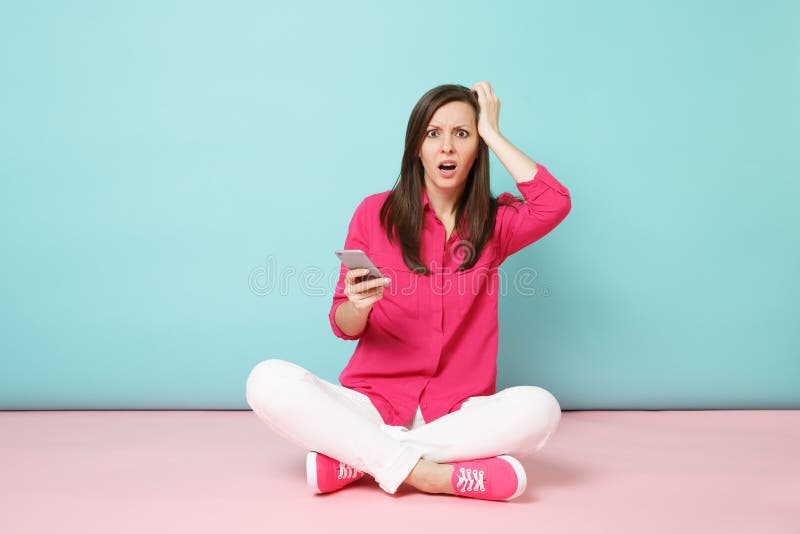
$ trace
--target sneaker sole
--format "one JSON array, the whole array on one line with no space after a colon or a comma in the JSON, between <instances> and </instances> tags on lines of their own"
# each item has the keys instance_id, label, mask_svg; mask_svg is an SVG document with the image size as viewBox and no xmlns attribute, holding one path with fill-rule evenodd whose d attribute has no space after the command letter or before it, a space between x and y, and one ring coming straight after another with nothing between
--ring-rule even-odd
<instances>
[{"instance_id":1,"label":"sneaker sole","mask_svg":"<svg viewBox=\"0 0 800 534\"><path fill-rule=\"evenodd\" d=\"M307 482L309 487L316 493L321 493L321 492L318 486L317 475L317 453L313 451L309 451L307 455L306 462L306 466Z\"/></svg>"},{"instance_id":2,"label":"sneaker sole","mask_svg":"<svg viewBox=\"0 0 800 534\"><path fill-rule=\"evenodd\" d=\"M527 484L527 477L524 469L520 462L514 457L507 455L502 455L497 457L504 460L510 464L516 473L518 484L517 491L511 496L504 500L511 500L518 497L526 490Z\"/></svg>"}]
</instances>

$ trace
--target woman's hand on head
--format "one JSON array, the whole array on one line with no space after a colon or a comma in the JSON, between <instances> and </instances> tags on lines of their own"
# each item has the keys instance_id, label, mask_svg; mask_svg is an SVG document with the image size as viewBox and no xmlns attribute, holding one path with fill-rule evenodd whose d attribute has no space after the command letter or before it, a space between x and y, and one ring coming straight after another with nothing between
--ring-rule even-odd
<instances>
[{"instance_id":1,"label":"woman's hand on head","mask_svg":"<svg viewBox=\"0 0 800 534\"><path fill-rule=\"evenodd\" d=\"M480 109L478 123L478 132L485 142L489 143L489 138L500 134L499 129L499 121L500 101L496 96L491 86L488 81L482 81L474 84L471 89L477 95Z\"/></svg>"},{"instance_id":2,"label":"woman's hand on head","mask_svg":"<svg viewBox=\"0 0 800 534\"><path fill-rule=\"evenodd\" d=\"M388 285L392 281L388 278L376 278L360 281L358 279L369 273L369 269L351 269L346 272L344 293L347 297L356 311L365 314L369 312L373 304L382 298L384 286Z\"/></svg>"}]
</instances>

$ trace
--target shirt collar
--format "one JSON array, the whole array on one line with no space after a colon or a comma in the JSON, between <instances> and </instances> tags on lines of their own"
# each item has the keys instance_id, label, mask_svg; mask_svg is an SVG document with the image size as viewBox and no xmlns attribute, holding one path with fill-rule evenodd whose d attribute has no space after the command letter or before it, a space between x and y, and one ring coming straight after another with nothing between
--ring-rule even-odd
<instances>
[{"instance_id":1,"label":"shirt collar","mask_svg":"<svg viewBox=\"0 0 800 534\"><path fill-rule=\"evenodd\" d=\"M427 209L431 209L430 204L425 187L423 185L422 192L422 198L423 212Z\"/></svg>"}]
</instances>

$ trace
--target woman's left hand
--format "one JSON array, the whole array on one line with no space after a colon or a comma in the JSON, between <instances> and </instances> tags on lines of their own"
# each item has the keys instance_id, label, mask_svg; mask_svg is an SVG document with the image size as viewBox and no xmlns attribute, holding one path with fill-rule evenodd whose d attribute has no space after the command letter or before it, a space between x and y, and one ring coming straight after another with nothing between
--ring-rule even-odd
<instances>
[{"instance_id":1,"label":"woman's left hand","mask_svg":"<svg viewBox=\"0 0 800 534\"><path fill-rule=\"evenodd\" d=\"M488 81L483 81L474 84L471 89L477 94L480 109L478 123L478 132L485 142L489 143L489 139L493 136L499 135L499 121L500 101L496 96L491 86Z\"/></svg>"}]
</instances>

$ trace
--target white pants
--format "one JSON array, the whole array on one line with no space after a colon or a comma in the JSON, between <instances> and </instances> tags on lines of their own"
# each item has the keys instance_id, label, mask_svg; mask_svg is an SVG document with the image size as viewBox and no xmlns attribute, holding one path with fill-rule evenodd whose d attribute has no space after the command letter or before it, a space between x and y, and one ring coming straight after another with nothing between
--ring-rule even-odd
<instances>
[{"instance_id":1,"label":"white pants","mask_svg":"<svg viewBox=\"0 0 800 534\"><path fill-rule=\"evenodd\" d=\"M257 364L247 378L247 401L257 416L278 434L305 449L320 452L373 476L385 492L394 493L422 457L437 463L492 457L502 454L523 457L538 451L555 431L560 421L561 409L555 397L544 389L533 386L517 386L500 391L493 395L471 397L456 411L427 424L423 421L419 407L413 421L407 427L384 425L382 417L366 395L321 379L300 366L278 359L268 359Z\"/></svg>"}]
</instances>

